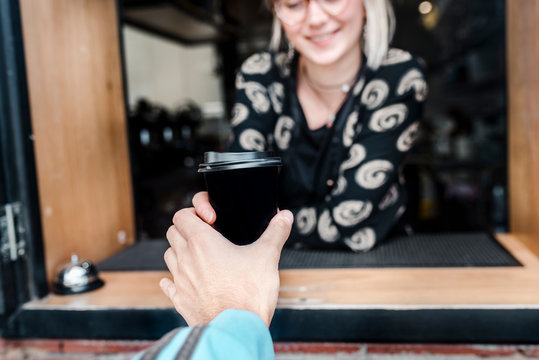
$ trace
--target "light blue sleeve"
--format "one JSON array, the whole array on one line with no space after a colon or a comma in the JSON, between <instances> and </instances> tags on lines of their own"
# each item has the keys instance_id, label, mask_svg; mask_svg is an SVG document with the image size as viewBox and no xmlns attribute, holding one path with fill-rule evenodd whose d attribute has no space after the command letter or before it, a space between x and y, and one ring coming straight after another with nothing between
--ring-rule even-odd
<instances>
[{"instance_id":1,"label":"light blue sleeve","mask_svg":"<svg viewBox=\"0 0 539 360\"><path fill-rule=\"evenodd\" d=\"M259 316L251 312L242 310L230 309L224 311L213 320L208 326L202 336L198 346L193 354L192 360L213 359L260 360L274 360L274 354L273 344L269 330L266 325Z\"/></svg>"},{"instance_id":2,"label":"light blue sleeve","mask_svg":"<svg viewBox=\"0 0 539 360\"><path fill-rule=\"evenodd\" d=\"M199 360L226 360L230 359L241 360L274 360L274 351L270 332L260 317L251 312L242 310L229 309L224 311L206 326L202 328L185 328L176 333L171 339L160 345L160 351L153 356L147 356L152 349L148 349L145 353L139 354L132 360L148 358L160 360L173 360L180 351L191 356L184 359Z\"/></svg>"}]
</instances>

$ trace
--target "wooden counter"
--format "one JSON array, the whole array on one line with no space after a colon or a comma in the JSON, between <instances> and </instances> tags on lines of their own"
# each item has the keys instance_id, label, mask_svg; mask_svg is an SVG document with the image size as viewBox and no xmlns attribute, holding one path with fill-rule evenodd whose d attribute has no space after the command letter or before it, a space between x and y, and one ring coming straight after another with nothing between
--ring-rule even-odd
<instances>
[{"instance_id":1,"label":"wooden counter","mask_svg":"<svg viewBox=\"0 0 539 360\"><path fill-rule=\"evenodd\" d=\"M289 341L399 341L444 342L539 342L539 259L523 245L517 235L499 235L498 239L524 266L517 267L427 268L330 269L281 270L281 287L277 311L271 328L274 340ZM26 304L20 317L18 330L28 337L156 338L171 328L184 324L158 286L159 279L167 272L144 272L101 272L106 285L101 289L85 294L70 296L50 295L44 299ZM68 324L78 320L85 323L85 330L69 330ZM40 326L20 325L31 321L40 321ZM134 326L125 327L126 318ZM54 315L54 322L46 321Z\"/></svg>"}]
</instances>

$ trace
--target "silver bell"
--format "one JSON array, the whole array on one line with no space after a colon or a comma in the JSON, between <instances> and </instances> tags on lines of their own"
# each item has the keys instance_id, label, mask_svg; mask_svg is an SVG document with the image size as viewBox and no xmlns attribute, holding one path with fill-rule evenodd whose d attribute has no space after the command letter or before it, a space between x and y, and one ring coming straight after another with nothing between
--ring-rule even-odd
<instances>
[{"instance_id":1,"label":"silver bell","mask_svg":"<svg viewBox=\"0 0 539 360\"><path fill-rule=\"evenodd\" d=\"M53 292L60 295L79 294L99 288L105 284L98 276L97 268L90 261L79 261L78 255L74 254L71 257L71 262L62 266L57 275L53 287Z\"/></svg>"}]
</instances>

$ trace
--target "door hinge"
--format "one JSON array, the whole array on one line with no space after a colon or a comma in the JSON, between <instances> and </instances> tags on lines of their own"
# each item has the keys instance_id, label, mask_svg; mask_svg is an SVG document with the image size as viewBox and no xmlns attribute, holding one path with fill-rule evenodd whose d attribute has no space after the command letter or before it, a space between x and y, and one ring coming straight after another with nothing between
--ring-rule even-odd
<instances>
[{"instance_id":1,"label":"door hinge","mask_svg":"<svg viewBox=\"0 0 539 360\"><path fill-rule=\"evenodd\" d=\"M23 219L22 204L19 202L15 202L0 206L0 255L3 260L8 260L15 261L26 254L26 230Z\"/></svg>"}]
</instances>

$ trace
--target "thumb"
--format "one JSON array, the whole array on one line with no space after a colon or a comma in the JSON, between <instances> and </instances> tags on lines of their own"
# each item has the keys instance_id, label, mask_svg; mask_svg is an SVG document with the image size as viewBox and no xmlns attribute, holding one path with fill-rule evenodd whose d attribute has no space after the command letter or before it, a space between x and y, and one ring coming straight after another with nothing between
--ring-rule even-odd
<instances>
[{"instance_id":1,"label":"thumb","mask_svg":"<svg viewBox=\"0 0 539 360\"><path fill-rule=\"evenodd\" d=\"M260 244L264 246L275 246L276 250L280 253L284 245L290 234L292 226L294 219L293 215L290 211L286 210L281 210L273 217L270 223L262 235L261 235L256 243Z\"/></svg>"}]
</instances>

